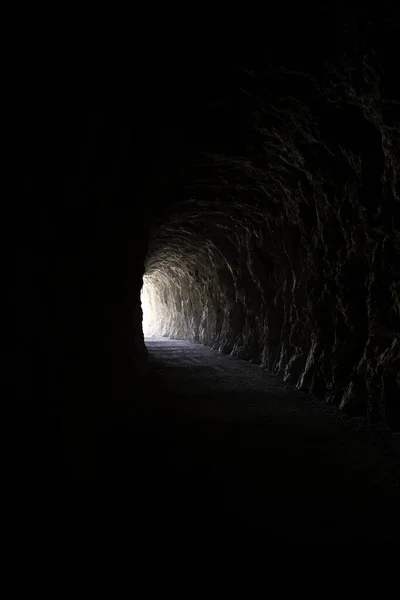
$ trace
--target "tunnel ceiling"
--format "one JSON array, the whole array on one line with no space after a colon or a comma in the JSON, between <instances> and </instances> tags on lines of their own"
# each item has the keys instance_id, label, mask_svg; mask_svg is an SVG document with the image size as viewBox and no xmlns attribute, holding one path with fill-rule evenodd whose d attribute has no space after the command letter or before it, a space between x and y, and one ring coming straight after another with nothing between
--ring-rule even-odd
<instances>
[{"instance_id":1,"label":"tunnel ceiling","mask_svg":"<svg viewBox=\"0 0 400 600\"><path fill-rule=\"evenodd\" d=\"M193 340L265 366L299 389L305 389L356 414L370 413L371 418L399 426L400 392L400 106L392 60L398 40L397 23L387 14L376 16L374 23L364 13L344 17L340 11L324 19L325 26L315 30L309 22L301 31L289 29L298 44L238 44L236 51L201 56L191 72L170 73L168 98L152 120L152 184L153 219L145 269L145 284L153 307L159 311L147 332Z\"/></svg>"}]
</instances>

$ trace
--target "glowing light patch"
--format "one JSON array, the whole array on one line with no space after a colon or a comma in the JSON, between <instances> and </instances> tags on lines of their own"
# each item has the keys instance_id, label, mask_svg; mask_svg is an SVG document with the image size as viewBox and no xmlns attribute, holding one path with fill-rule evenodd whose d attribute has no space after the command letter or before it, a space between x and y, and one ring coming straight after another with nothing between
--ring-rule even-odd
<instances>
[{"instance_id":1,"label":"glowing light patch","mask_svg":"<svg viewBox=\"0 0 400 600\"><path fill-rule=\"evenodd\" d=\"M143 328L143 333L145 337L153 336L156 335L156 323L157 319L155 306L156 296L154 288L149 281L145 278L141 292L141 299L143 318L142 322Z\"/></svg>"},{"instance_id":2,"label":"glowing light patch","mask_svg":"<svg viewBox=\"0 0 400 600\"><path fill-rule=\"evenodd\" d=\"M161 278L159 272L154 275L145 275L143 279L143 286L141 292L141 300L143 317L142 321L143 333L145 337L160 336L165 336L168 332L168 325L170 318L170 308L166 299L167 295L165 287L165 281Z\"/></svg>"}]
</instances>

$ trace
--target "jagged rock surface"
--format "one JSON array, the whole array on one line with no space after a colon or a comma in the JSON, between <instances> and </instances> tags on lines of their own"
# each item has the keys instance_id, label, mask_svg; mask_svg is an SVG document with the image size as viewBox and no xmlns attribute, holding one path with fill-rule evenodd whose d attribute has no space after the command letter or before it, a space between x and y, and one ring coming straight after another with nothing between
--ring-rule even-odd
<instances>
[{"instance_id":1,"label":"jagged rock surface","mask_svg":"<svg viewBox=\"0 0 400 600\"><path fill-rule=\"evenodd\" d=\"M370 414L372 421L383 421L397 429L400 425L400 106L385 51L377 55L367 43L366 33L356 35L335 57L301 68L301 60L291 57L275 64L249 57L240 66L234 100L221 98L218 105L235 114L222 125L215 107L206 109L216 132L235 122L238 150L202 147L177 180L184 198L163 212L153 229L146 263L145 290L158 312L145 333L188 339L261 364L300 390L306 389L354 414Z\"/></svg>"}]
</instances>

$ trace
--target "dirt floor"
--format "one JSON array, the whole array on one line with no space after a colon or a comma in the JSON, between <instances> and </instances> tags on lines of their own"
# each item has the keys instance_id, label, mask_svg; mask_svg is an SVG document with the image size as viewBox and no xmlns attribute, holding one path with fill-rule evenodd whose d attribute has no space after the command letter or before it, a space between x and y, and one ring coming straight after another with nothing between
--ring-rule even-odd
<instances>
[{"instance_id":1,"label":"dirt floor","mask_svg":"<svg viewBox=\"0 0 400 600\"><path fill-rule=\"evenodd\" d=\"M150 338L145 340L149 351L151 371L151 386L136 409L134 422L128 433L123 427L117 435L114 431L100 449L100 460L102 496L115 511L115 523L152 539L181 539L233 540L246 536L276 543L359 543L382 541L396 544L400 539L400 462L396 448L399 438L383 429L370 428L365 419L350 419L336 409L282 385L279 379L257 366L184 341Z\"/></svg>"},{"instance_id":2,"label":"dirt floor","mask_svg":"<svg viewBox=\"0 0 400 600\"><path fill-rule=\"evenodd\" d=\"M371 428L365 419L347 417L337 409L284 386L279 379L257 366L184 341L150 338L145 340L149 353L150 372L148 386L138 391L128 418L102 432L96 443L96 476L94 481L74 483L65 478L57 491L50 490L40 499L41 509L58 533L61 522L64 532L76 539L101 540L124 537L128 546L171 547L177 544L188 551L212 544L239 544L243 549L243 542L270 544L321 544L385 542L398 544L400 539L400 481L399 434L393 434L382 428ZM32 520L42 527L36 514Z\"/></svg>"}]
</instances>

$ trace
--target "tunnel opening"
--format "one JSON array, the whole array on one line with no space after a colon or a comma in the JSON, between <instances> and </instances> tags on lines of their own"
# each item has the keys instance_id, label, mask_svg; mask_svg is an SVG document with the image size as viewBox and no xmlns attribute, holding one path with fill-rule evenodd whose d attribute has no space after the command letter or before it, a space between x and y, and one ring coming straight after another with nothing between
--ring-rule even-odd
<instances>
[{"instance_id":1,"label":"tunnel opening","mask_svg":"<svg viewBox=\"0 0 400 600\"><path fill-rule=\"evenodd\" d=\"M156 282L150 277L145 275L143 278L143 284L140 295L142 311L142 325L144 338L161 336L162 326L163 322L162 313L163 305L160 296L160 292Z\"/></svg>"},{"instance_id":2,"label":"tunnel opening","mask_svg":"<svg viewBox=\"0 0 400 600\"><path fill-rule=\"evenodd\" d=\"M145 274L143 278L143 286L141 290L142 321L143 333L145 339L151 337L173 337L173 324L176 320L176 315L180 309L176 299L180 288L179 284L160 269L150 274Z\"/></svg>"},{"instance_id":3,"label":"tunnel opening","mask_svg":"<svg viewBox=\"0 0 400 600\"><path fill-rule=\"evenodd\" d=\"M194 204L190 202L179 206L168 219L155 228L151 237L149 250L145 264L141 297L143 316L143 333L145 337L157 336L194 341L210 345L213 337L205 333L212 327L208 302L212 294L211 283L216 283L215 274L216 270L211 240L206 237L193 226L191 214ZM198 217L194 216L194 222Z\"/></svg>"}]
</instances>

